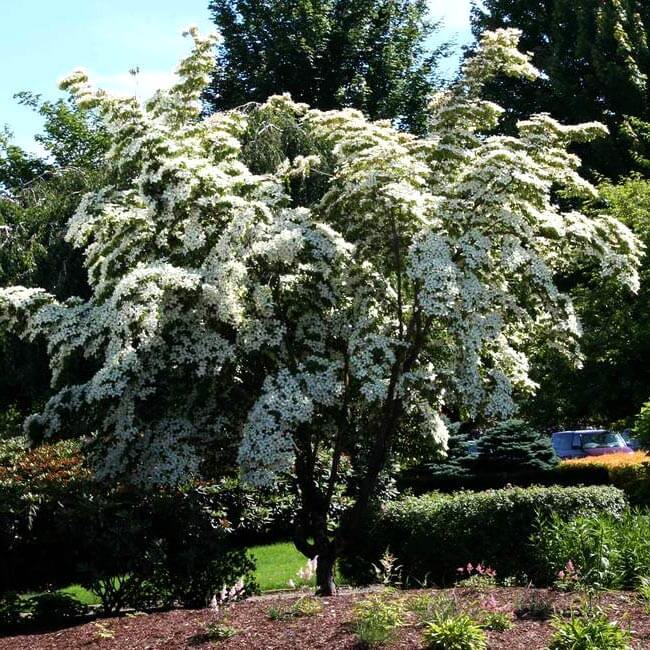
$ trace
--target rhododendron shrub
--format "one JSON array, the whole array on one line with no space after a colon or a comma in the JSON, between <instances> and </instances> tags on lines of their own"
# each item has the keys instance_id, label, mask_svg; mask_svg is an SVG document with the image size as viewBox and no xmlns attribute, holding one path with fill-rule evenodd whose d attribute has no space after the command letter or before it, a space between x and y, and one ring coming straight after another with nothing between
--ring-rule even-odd
<instances>
[{"instance_id":1,"label":"rhododendron shrub","mask_svg":"<svg viewBox=\"0 0 650 650\"><path fill-rule=\"evenodd\" d=\"M245 479L262 486L286 471L294 473L301 505L296 522L296 544L308 557L318 556L317 581L322 594L333 591L332 564L361 522L393 450L405 436L431 436L443 448L447 440L447 417L503 419L513 415L517 393L536 388L529 376L528 351L544 340L570 354L577 353L578 324L569 299L554 285L554 274L582 255L598 258L605 273L636 289L639 245L624 225L606 215L593 220L574 210L563 210L555 199L561 191L564 206L594 195L596 190L578 175L579 161L566 147L602 134L601 125L562 126L545 114L520 122L518 137L489 135L503 110L479 98L484 83L498 74L536 76L527 56L517 52L518 32L509 29L484 34L476 57L464 63L461 80L431 100L430 136L421 140L382 122L370 122L356 110L321 112L276 95L263 105L202 117L199 98L210 77L212 41L193 30L194 51L180 66L178 83L141 106L134 98L117 98L91 88L86 75L78 71L62 82L80 105L94 107L103 117L113 143L107 158L115 183L83 197L66 236L84 255L93 297L60 302L40 289L12 287L0 292L2 320L28 339L47 339L56 394L25 426L35 440L74 430L91 434L96 476L144 484L176 483L199 471L203 452L239 444L238 461ZM262 172L246 156L270 136L283 143L285 123L303 144L287 156L268 156ZM319 191L294 192L302 182Z\"/></svg>"}]
</instances>

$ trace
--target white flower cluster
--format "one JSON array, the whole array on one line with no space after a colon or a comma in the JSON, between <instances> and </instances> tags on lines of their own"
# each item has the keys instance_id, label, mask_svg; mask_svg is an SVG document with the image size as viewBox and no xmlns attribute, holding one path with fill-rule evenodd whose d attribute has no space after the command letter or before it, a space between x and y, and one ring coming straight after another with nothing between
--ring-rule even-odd
<instances>
[{"instance_id":1,"label":"white flower cluster","mask_svg":"<svg viewBox=\"0 0 650 650\"><path fill-rule=\"evenodd\" d=\"M520 122L518 137L486 135L504 111L479 97L484 83L498 74L536 76L527 56L517 51L518 32L505 29L483 35L477 56L464 65L464 78L432 101L430 135L419 139L351 110L321 112L293 102L287 95L272 97L261 107L201 117L199 100L212 66L212 41L191 30L195 51L178 67L179 82L142 105L92 89L84 72L75 73L63 82L80 104L94 105L105 121L113 143L108 158L114 184L84 197L69 225L68 241L84 251L92 298L61 303L39 289L12 287L0 291L0 322L29 338L46 337L56 392L43 410L26 423L48 435L77 426L93 432L99 476L124 476L147 483L173 482L198 471L204 445L218 449L224 440L240 439L239 462L248 479L261 485L292 466L296 450L314 455L333 446L342 427L348 439L379 425L387 404L444 447L448 430L440 413L448 404L468 416L505 417L514 411L516 392L534 390L527 359L531 344L541 334L567 353L575 353L579 327L569 299L554 286L554 273L579 255L591 255L633 290L638 286L639 243L619 221L563 211L554 201L551 187L582 197L596 192L578 173L579 160L566 149L571 142L590 139L603 131L599 125L562 126L546 114ZM245 164L251 112L287 117L313 147L262 175L253 173ZM306 204L293 199L290 186L315 180L322 191ZM73 384L65 370L81 359L85 370Z\"/></svg>"}]
</instances>

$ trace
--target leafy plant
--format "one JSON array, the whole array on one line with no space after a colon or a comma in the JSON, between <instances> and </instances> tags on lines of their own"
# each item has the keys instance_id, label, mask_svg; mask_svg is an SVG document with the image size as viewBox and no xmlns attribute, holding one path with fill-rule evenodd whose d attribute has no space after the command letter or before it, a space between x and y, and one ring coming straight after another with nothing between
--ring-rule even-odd
<instances>
[{"instance_id":1,"label":"leafy plant","mask_svg":"<svg viewBox=\"0 0 650 650\"><path fill-rule=\"evenodd\" d=\"M528 589L523 596L518 599L514 612L515 616L519 619L544 621L549 619L553 616L555 609L554 599L542 592Z\"/></svg>"},{"instance_id":2,"label":"leafy plant","mask_svg":"<svg viewBox=\"0 0 650 650\"><path fill-rule=\"evenodd\" d=\"M423 594L411 597L406 600L406 608L415 613L421 623L440 621L454 616L459 613L459 607L456 598L443 594Z\"/></svg>"},{"instance_id":3,"label":"leafy plant","mask_svg":"<svg viewBox=\"0 0 650 650\"><path fill-rule=\"evenodd\" d=\"M232 637L237 633L236 629L224 622L211 622L206 625L206 630L205 639L212 641L220 641L228 639Z\"/></svg>"},{"instance_id":4,"label":"leafy plant","mask_svg":"<svg viewBox=\"0 0 650 650\"><path fill-rule=\"evenodd\" d=\"M600 589L622 587L635 589L640 578L650 574L650 515L629 510L619 517L607 514L596 517L578 517L570 521L563 521L553 515L541 524L533 539L534 546L537 550L537 566L546 579L565 589L576 587L589 587Z\"/></svg>"},{"instance_id":5,"label":"leafy plant","mask_svg":"<svg viewBox=\"0 0 650 650\"><path fill-rule=\"evenodd\" d=\"M445 618L439 621L430 622L425 625L424 637L428 648L432 650L485 650L487 646L487 640L485 634L479 625L475 621L465 614L460 614L455 616Z\"/></svg>"},{"instance_id":6,"label":"leafy plant","mask_svg":"<svg viewBox=\"0 0 650 650\"><path fill-rule=\"evenodd\" d=\"M650 578L646 576L641 576L637 590L641 599L644 603L647 611L650 612Z\"/></svg>"},{"instance_id":7,"label":"leafy plant","mask_svg":"<svg viewBox=\"0 0 650 650\"><path fill-rule=\"evenodd\" d=\"M398 628L404 624L404 604L399 600L391 599L385 595L379 595L361 601L355 604L354 610L355 624L355 630L361 644L367 647L375 647L387 644L393 639Z\"/></svg>"},{"instance_id":8,"label":"leafy plant","mask_svg":"<svg viewBox=\"0 0 650 650\"><path fill-rule=\"evenodd\" d=\"M31 614L31 619L38 624L49 625L57 624L69 621L78 618L86 613L88 608L83 604L69 594L58 592L49 592L30 597L27 602L27 606Z\"/></svg>"},{"instance_id":9,"label":"leafy plant","mask_svg":"<svg viewBox=\"0 0 650 650\"><path fill-rule=\"evenodd\" d=\"M18 623L21 619L21 615L25 607L25 605L19 595L14 592L5 592L0 597L0 627L12 626Z\"/></svg>"},{"instance_id":10,"label":"leafy plant","mask_svg":"<svg viewBox=\"0 0 650 650\"><path fill-rule=\"evenodd\" d=\"M301 597L293 603L289 607L275 606L270 607L267 611L267 615L270 620L283 620L296 617L305 617L314 616L323 611L323 604L319 599L311 597Z\"/></svg>"},{"instance_id":11,"label":"leafy plant","mask_svg":"<svg viewBox=\"0 0 650 650\"><path fill-rule=\"evenodd\" d=\"M630 640L631 636L629 631L622 629L618 624L609 621L607 617L601 612L595 612L585 615L572 615L568 620L563 617L555 617L552 622L554 633L547 649L551 650L631 650Z\"/></svg>"},{"instance_id":12,"label":"leafy plant","mask_svg":"<svg viewBox=\"0 0 650 650\"><path fill-rule=\"evenodd\" d=\"M500 632L509 630L513 627L513 623L510 617L507 613L498 611L486 611L481 614L479 623L482 628L488 630Z\"/></svg>"}]
</instances>

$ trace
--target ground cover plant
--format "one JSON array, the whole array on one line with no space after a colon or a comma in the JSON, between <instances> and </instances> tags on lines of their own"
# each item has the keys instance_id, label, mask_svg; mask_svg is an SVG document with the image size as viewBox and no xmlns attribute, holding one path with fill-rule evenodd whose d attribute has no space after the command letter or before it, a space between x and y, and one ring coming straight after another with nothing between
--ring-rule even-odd
<instances>
[{"instance_id":1,"label":"ground cover plant","mask_svg":"<svg viewBox=\"0 0 650 650\"><path fill-rule=\"evenodd\" d=\"M294 540L306 557L318 556L317 585L321 594L333 593L335 558L354 543L399 440L427 436L443 447L448 436L444 413L456 418L500 420L512 416L517 395L534 389L527 362L532 349L548 340L570 356L576 353L579 330L570 299L554 285L556 272L586 255L601 266L603 274L636 291L640 248L630 230L608 215L587 216L564 206L595 197L597 191L578 174L579 160L566 149L574 141L586 141L604 133L598 124L564 127L545 114L519 122L517 136L485 135L500 121L501 108L480 98L485 83L499 75L537 77L527 57L516 50L518 32L509 29L484 34L475 57L464 62L461 79L431 101L429 137L416 138L351 110L320 112L278 96L248 111L224 112L203 119L199 100L213 66L212 42L191 31L196 50L180 66L178 83L141 106L134 98L116 98L92 88L85 73L76 72L63 82L80 106L94 108L105 122L111 146L107 158L112 183L85 195L68 228L67 239L84 255L91 297L61 301L43 290L14 287L0 291L1 321L24 338L48 340L55 394L26 424L33 442L56 435L86 435L95 478L144 486L179 483L200 472L207 451L238 449L237 462L247 481L269 485L283 472L294 472L299 496ZM554 201L559 189L566 201Z\"/></svg>"}]
</instances>

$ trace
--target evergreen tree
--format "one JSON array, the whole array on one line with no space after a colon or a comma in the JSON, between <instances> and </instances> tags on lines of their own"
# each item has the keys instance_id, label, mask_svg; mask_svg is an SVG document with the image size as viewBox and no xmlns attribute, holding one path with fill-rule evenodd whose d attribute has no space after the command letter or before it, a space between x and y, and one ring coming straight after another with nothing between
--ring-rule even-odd
<instances>
[{"instance_id":1,"label":"evergreen tree","mask_svg":"<svg viewBox=\"0 0 650 650\"><path fill-rule=\"evenodd\" d=\"M509 472L531 470L544 470L551 469L558 461L552 446L550 437L536 430L523 421L513 419L501 423L483 433L478 442L478 456L476 467L478 472Z\"/></svg>"},{"instance_id":2,"label":"evergreen tree","mask_svg":"<svg viewBox=\"0 0 650 650\"><path fill-rule=\"evenodd\" d=\"M580 151L586 166L611 178L640 167L630 149L639 138L639 131L643 131L643 121L650 119L650 99L648 91L648 76L650 72L650 52L646 35L650 26L650 4L645 0L486 0L481 3L474 2L472 25L476 37L487 28L514 27L522 30L521 45L533 54L533 64L544 73L534 81L510 79L493 81L487 95L508 110L511 125L523 116L538 112L548 112L557 119L571 123L595 120L605 123L611 131L611 137L587 146Z\"/></svg>"},{"instance_id":3,"label":"evergreen tree","mask_svg":"<svg viewBox=\"0 0 650 650\"><path fill-rule=\"evenodd\" d=\"M415 131L423 131L425 124L424 110L435 81L436 62L446 49L444 45L430 51L425 50L425 42L436 31L436 24L427 21L427 0L264 0L211 0L210 9L223 40L218 50L216 71L205 97L210 108L218 110L229 109L252 101L263 102L270 95L289 92L294 100L324 110L351 106L362 110L373 119L393 119Z\"/></svg>"}]
</instances>

